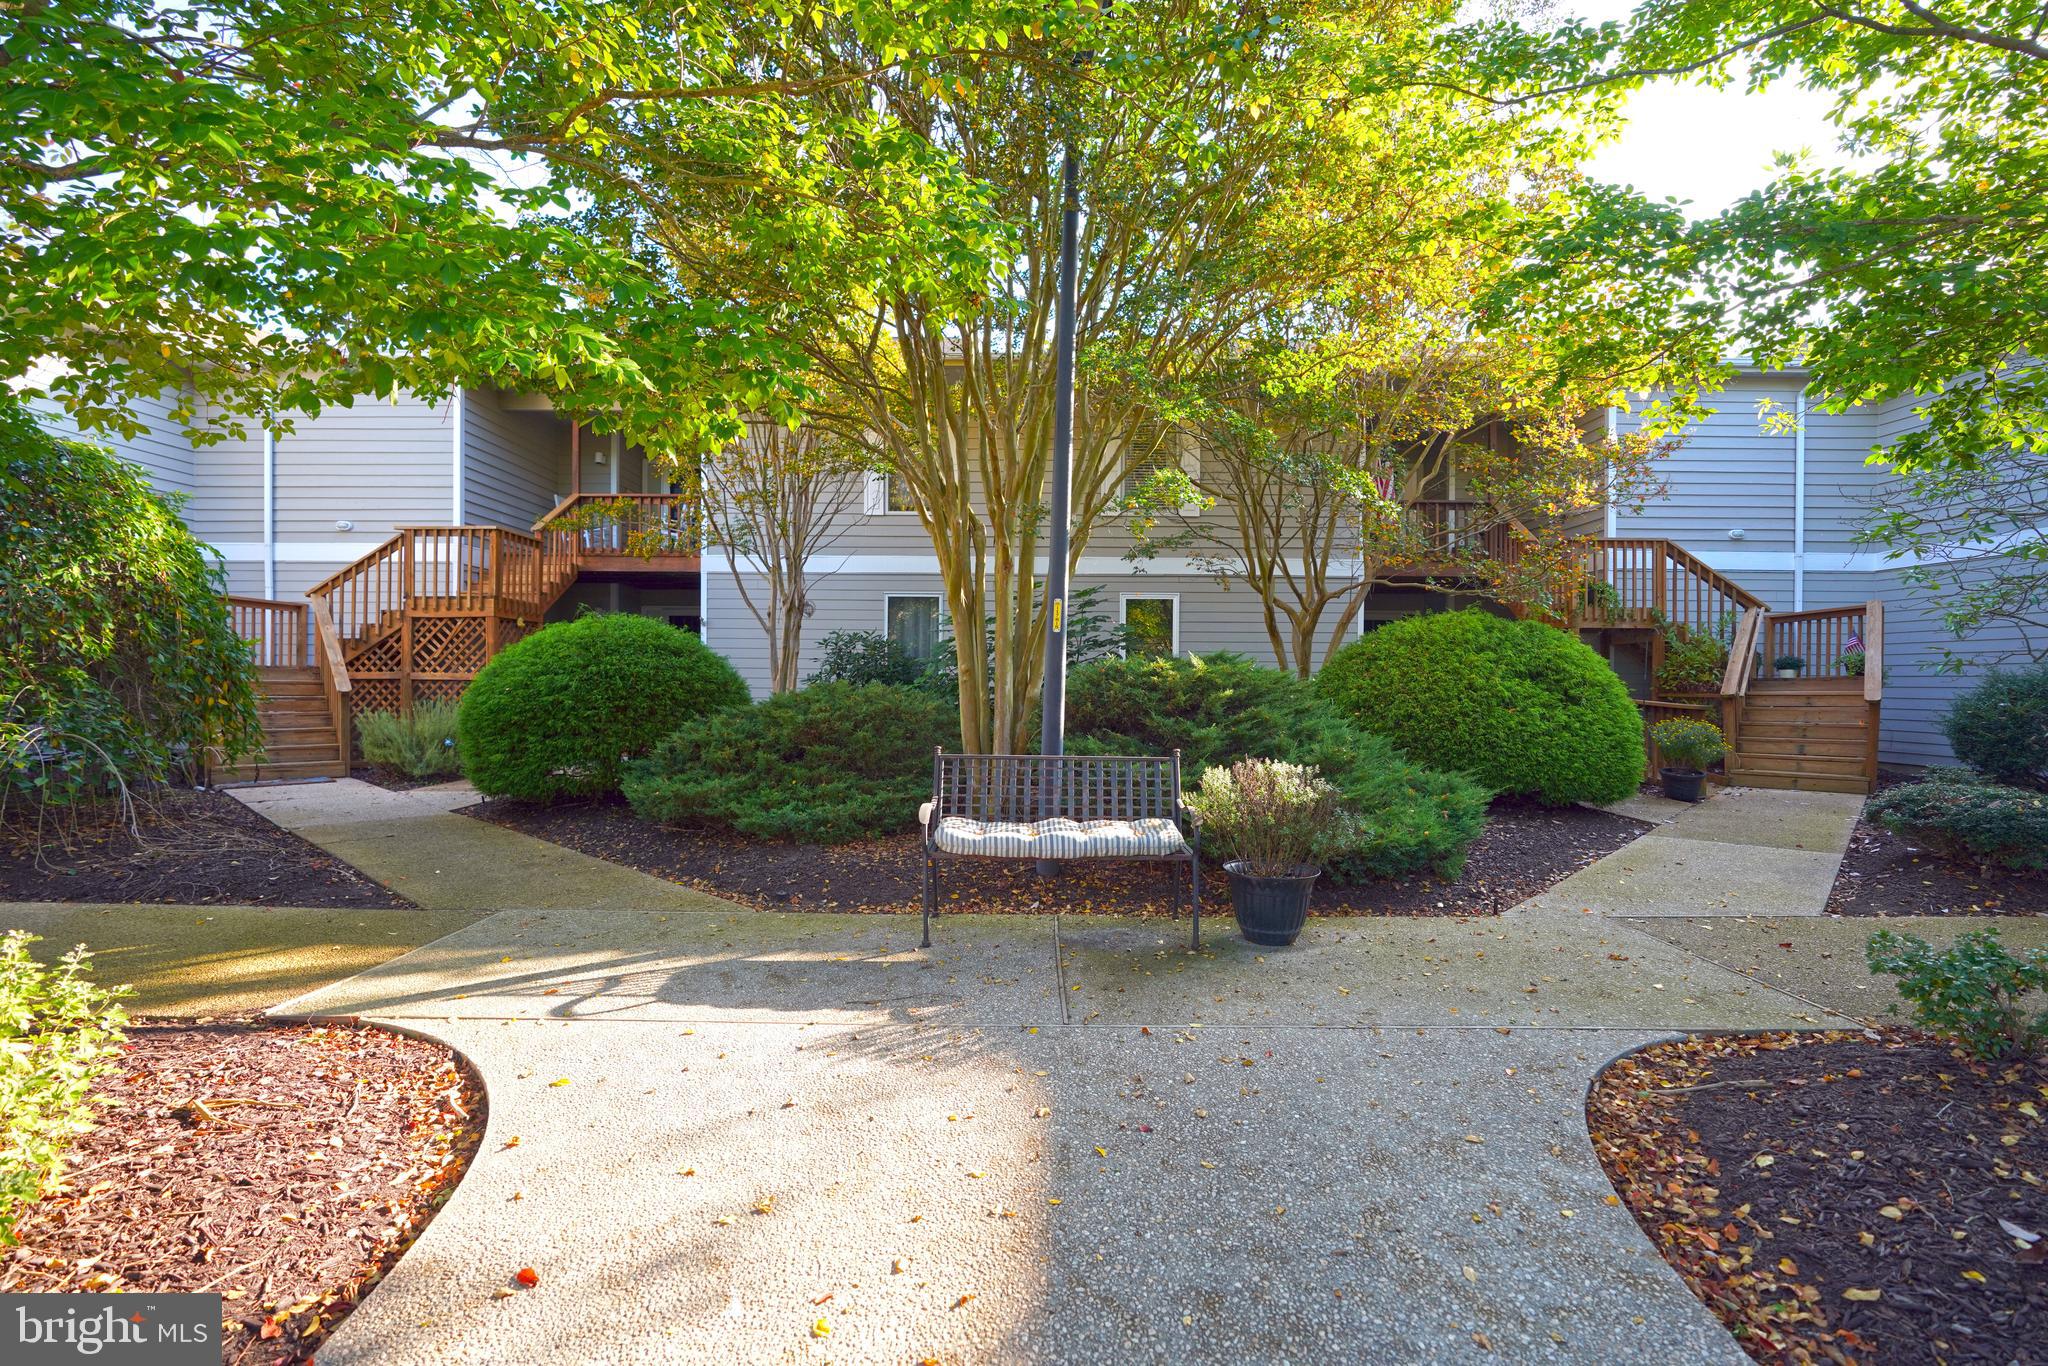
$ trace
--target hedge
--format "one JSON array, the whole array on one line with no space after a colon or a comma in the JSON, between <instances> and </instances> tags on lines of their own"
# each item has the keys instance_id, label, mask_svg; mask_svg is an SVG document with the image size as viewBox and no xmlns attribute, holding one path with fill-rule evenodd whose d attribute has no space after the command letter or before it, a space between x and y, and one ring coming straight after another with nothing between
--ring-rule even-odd
<instances>
[{"instance_id":1,"label":"hedge","mask_svg":"<svg viewBox=\"0 0 2048 1366\"><path fill-rule=\"evenodd\" d=\"M1343 795L1356 824L1347 846L1328 857L1325 871L1338 882L1401 876L1427 868L1455 877L1470 845L1483 830L1488 796L1475 783L1404 759L1386 741L1353 725L1308 684L1289 672L1257 665L1243 656L1223 653L1185 658L1108 660L1074 670L1068 687L1068 751L1077 754L1161 754L1181 750L1184 782L1192 788L1208 767L1254 757L1314 765Z\"/></svg>"},{"instance_id":2,"label":"hedge","mask_svg":"<svg viewBox=\"0 0 2048 1366\"><path fill-rule=\"evenodd\" d=\"M819 684L747 707L726 710L686 723L626 771L622 789L638 816L666 823L704 823L759 837L835 843L896 833L914 825L920 805L930 796L933 749L959 747L958 709L953 701L916 688L878 683L859 685L838 682Z\"/></svg>"},{"instance_id":3,"label":"hedge","mask_svg":"<svg viewBox=\"0 0 2048 1366\"><path fill-rule=\"evenodd\" d=\"M1624 684L1602 658L1570 633L1535 621L1506 619L1475 608L1406 618L1385 624L1335 655L1316 677L1318 690L1363 728L1386 737L1413 761L1469 775L1497 793L1530 794L1549 804L1615 801L1633 794L1643 780L1646 761L1640 715Z\"/></svg>"},{"instance_id":4,"label":"hedge","mask_svg":"<svg viewBox=\"0 0 2048 1366\"><path fill-rule=\"evenodd\" d=\"M503 650L483 667L463 695L458 718L458 747L463 771L485 795L544 800L616 791L624 762L645 753L685 721L748 701L748 690L730 664L690 632L632 614L592 615L548 626Z\"/></svg>"}]
</instances>

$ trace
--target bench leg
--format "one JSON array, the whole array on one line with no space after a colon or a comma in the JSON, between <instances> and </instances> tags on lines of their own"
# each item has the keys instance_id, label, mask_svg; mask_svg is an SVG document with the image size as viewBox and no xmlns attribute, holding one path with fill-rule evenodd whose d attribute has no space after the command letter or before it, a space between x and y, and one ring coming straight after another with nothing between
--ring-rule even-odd
<instances>
[{"instance_id":1,"label":"bench leg","mask_svg":"<svg viewBox=\"0 0 2048 1366\"><path fill-rule=\"evenodd\" d=\"M924 874L922 932L921 948L931 948L931 937L930 928L936 900L936 865L928 850L925 857Z\"/></svg>"},{"instance_id":2,"label":"bench leg","mask_svg":"<svg viewBox=\"0 0 2048 1366\"><path fill-rule=\"evenodd\" d=\"M1201 948L1200 929L1200 882L1199 859L1199 835L1189 861L1190 872L1191 928L1191 949L1198 952Z\"/></svg>"}]
</instances>

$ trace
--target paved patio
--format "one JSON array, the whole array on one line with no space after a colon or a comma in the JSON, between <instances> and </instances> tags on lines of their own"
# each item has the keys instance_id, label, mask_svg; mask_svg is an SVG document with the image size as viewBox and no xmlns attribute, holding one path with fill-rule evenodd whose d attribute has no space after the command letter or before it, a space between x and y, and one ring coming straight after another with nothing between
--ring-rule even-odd
<instances>
[{"instance_id":1,"label":"paved patio","mask_svg":"<svg viewBox=\"0 0 2048 1366\"><path fill-rule=\"evenodd\" d=\"M914 917L753 912L448 812L471 799L458 788L399 794L339 783L245 790L244 800L432 908L425 913L297 912L333 942L327 958L216 988L222 1001L311 982L279 1015L373 1018L448 1041L475 1061L492 1099L484 1149L444 1213L319 1355L335 1363L745 1361L1458 1360L1743 1362L1745 1358L1616 1205L1584 1134L1586 1086L1614 1055L1682 1030L1847 1027L1892 999L1860 963L1869 924L1818 915L1857 807L1841 799L1743 791L1659 817L1659 828L1503 918L1317 920L1292 950L1256 949L1216 922L1194 956L1172 922L1068 915L945 917L922 953ZM175 995L182 908L11 908L53 934L106 941L133 917L128 960ZM196 909L186 980L236 968L231 939L279 940L293 913ZM2000 922L2016 942L2048 942L2048 920ZM540 1273L537 1289L505 1293L523 1266Z\"/></svg>"}]
</instances>

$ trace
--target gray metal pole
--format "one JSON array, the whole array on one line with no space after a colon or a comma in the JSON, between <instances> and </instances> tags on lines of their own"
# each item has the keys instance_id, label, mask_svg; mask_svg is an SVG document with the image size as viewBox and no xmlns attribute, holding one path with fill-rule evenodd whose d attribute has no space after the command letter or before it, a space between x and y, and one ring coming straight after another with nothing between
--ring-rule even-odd
<instances>
[{"instance_id":1,"label":"gray metal pole","mask_svg":"<svg viewBox=\"0 0 2048 1366\"><path fill-rule=\"evenodd\" d=\"M1078 156L1070 139L1065 149L1062 170L1063 199L1056 313L1056 370L1050 520L1047 554L1045 644L1042 695L1041 754L1062 755L1064 748L1067 613L1069 590L1068 558L1071 515L1071 468L1075 354L1075 299L1079 209ZM1039 860L1037 872L1048 877L1059 872L1056 860Z\"/></svg>"},{"instance_id":2,"label":"gray metal pole","mask_svg":"<svg viewBox=\"0 0 2048 1366\"><path fill-rule=\"evenodd\" d=\"M1049 539L1047 554L1045 655L1042 706L1041 754L1063 754L1066 657L1069 540L1071 516L1071 471L1075 354L1075 301L1079 205L1077 152L1070 141L1064 153L1062 172L1063 202L1057 288L1056 370Z\"/></svg>"}]
</instances>

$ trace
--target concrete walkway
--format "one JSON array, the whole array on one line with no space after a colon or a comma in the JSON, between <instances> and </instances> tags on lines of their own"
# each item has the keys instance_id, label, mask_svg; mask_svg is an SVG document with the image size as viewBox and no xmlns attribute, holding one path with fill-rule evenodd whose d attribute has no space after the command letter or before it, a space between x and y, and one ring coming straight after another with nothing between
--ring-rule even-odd
<instances>
[{"instance_id":1,"label":"concrete walkway","mask_svg":"<svg viewBox=\"0 0 2048 1366\"><path fill-rule=\"evenodd\" d=\"M480 800L472 787L460 782L397 793L353 778L334 781L251 786L228 789L245 805L347 862L426 909L437 911L494 911L505 907L631 909L704 909L730 906L723 900L497 826L449 813Z\"/></svg>"},{"instance_id":2,"label":"concrete walkway","mask_svg":"<svg viewBox=\"0 0 2048 1366\"><path fill-rule=\"evenodd\" d=\"M1816 917L1856 808L1840 799L1739 792L1689 810L1504 918L1316 920L1292 950L1256 949L1219 923L1195 956L1172 923L1087 916L947 917L921 953L914 917L753 912L458 815L468 793L336 783L242 790L249 804L451 920L445 936L278 1006L285 1017L378 1019L452 1043L481 1069L492 1106L483 1150L446 1209L321 1353L322 1364L809 1361L1687 1361L1746 1361L1616 1204L1584 1133L1584 1091L1611 1057L1681 1030L1846 1027L1862 1010L1861 925ZM512 1274L530 1265L540 1286L512 1291ZM1787 939L1818 952L1770 958Z\"/></svg>"}]
</instances>

